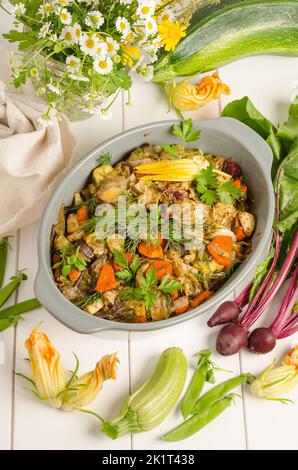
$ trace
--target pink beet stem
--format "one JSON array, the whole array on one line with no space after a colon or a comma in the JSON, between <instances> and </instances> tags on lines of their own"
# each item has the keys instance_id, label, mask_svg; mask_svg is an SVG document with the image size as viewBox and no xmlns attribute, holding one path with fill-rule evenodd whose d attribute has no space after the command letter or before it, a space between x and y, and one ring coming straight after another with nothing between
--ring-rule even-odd
<instances>
[{"instance_id":1,"label":"pink beet stem","mask_svg":"<svg viewBox=\"0 0 298 470\"><path fill-rule=\"evenodd\" d=\"M253 281L251 281L246 287L239 295L234 301L239 307L241 311L247 303L248 303L250 291L253 285Z\"/></svg>"},{"instance_id":2,"label":"pink beet stem","mask_svg":"<svg viewBox=\"0 0 298 470\"><path fill-rule=\"evenodd\" d=\"M278 335L287 324L289 320L289 316L297 298L297 286L295 290L295 285L297 281L298 271L298 266L297 266L290 281L285 297L282 302L281 306L277 315L270 327L270 328L277 338Z\"/></svg>"},{"instance_id":3,"label":"pink beet stem","mask_svg":"<svg viewBox=\"0 0 298 470\"><path fill-rule=\"evenodd\" d=\"M287 277L288 274L297 255L298 241L298 229L295 234L293 242L284 262L281 270L275 281L271 287L270 291L265 295L256 308L253 310L256 304L255 300L256 300L257 295L255 296L253 301L248 308L244 315L240 321L240 325L245 329L248 330L253 324L262 314L270 302L276 294L281 287L282 284ZM270 269L261 287L257 294L263 293L268 281L268 278L270 278L272 273L272 267L274 270L278 258L281 239L278 233L277 237L276 248L274 259ZM258 294L258 298L261 296Z\"/></svg>"}]
</instances>

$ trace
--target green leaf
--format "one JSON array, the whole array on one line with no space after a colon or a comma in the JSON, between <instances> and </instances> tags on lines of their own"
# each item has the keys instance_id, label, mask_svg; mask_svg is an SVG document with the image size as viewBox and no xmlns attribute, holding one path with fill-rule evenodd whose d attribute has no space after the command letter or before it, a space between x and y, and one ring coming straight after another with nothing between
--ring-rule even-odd
<instances>
[{"instance_id":1,"label":"green leaf","mask_svg":"<svg viewBox=\"0 0 298 470\"><path fill-rule=\"evenodd\" d=\"M257 266L256 268L254 280L253 285L250 291L249 298L249 303L252 301L259 288L266 276L268 272L274 256L274 249L272 246L269 253L265 261Z\"/></svg>"},{"instance_id":2,"label":"green leaf","mask_svg":"<svg viewBox=\"0 0 298 470\"><path fill-rule=\"evenodd\" d=\"M116 277L124 281L128 281L132 279L133 276L131 272L127 269L123 269L120 271L116 271Z\"/></svg>"},{"instance_id":3,"label":"green leaf","mask_svg":"<svg viewBox=\"0 0 298 470\"><path fill-rule=\"evenodd\" d=\"M141 278L140 281L141 288L142 287L146 289L147 287L148 289L154 287L157 283L158 281L155 273L156 269L155 267L154 267L146 271L146 276Z\"/></svg>"},{"instance_id":4,"label":"green leaf","mask_svg":"<svg viewBox=\"0 0 298 470\"><path fill-rule=\"evenodd\" d=\"M283 232L290 229L297 221L298 217L298 137L293 143L290 152L282 162L279 169L279 182L280 204L280 213L278 225L278 228Z\"/></svg>"},{"instance_id":5,"label":"green leaf","mask_svg":"<svg viewBox=\"0 0 298 470\"><path fill-rule=\"evenodd\" d=\"M177 145L161 144L161 146L165 152L178 158L179 152Z\"/></svg>"},{"instance_id":6,"label":"green leaf","mask_svg":"<svg viewBox=\"0 0 298 470\"><path fill-rule=\"evenodd\" d=\"M285 154L289 152L294 140L298 138L298 95L294 100L289 109L289 116L288 121L279 126L276 134L278 138L282 145L284 153Z\"/></svg>"},{"instance_id":7,"label":"green leaf","mask_svg":"<svg viewBox=\"0 0 298 470\"><path fill-rule=\"evenodd\" d=\"M170 293L181 290L182 289L182 285L177 281L173 279L171 279L169 275L164 275L166 276L163 276L162 280L158 288L158 290L159 290L165 293Z\"/></svg>"},{"instance_id":8,"label":"green leaf","mask_svg":"<svg viewBox=\"0 0 298 470\"><path fill-rule=\"evenodd\" d=\"M207 189L200 197L201 201L206 204L211 205L215 204L218 200L218 195L216 191L214 190Z\"/></svg>"},{"instance_id":9,"label":"green leaf","mask_svg":"<svg viewBox=\"0 0 298 470\"><path fill-rule=\"evenodd\" d=\"M11 30L7 33L2 35L11 43L18 42L19 42L19 50L25 50L35 48L36 44L39 40L38 39L37 32L33 31L23 31Z\"/></svg>"},{"instance_id":10,"label":"green leaf","mask_svg":"<svg viewBox=\"0 0 298 470\"><path fill-rule=\"evenodd\" d=\"M65 265L64 267L63 265L62 272L63 276L66 276L64 277L68 276L68 275L70 272L72 268L71 265Z\"/></svg>"},{"instance_id":11,"label":"green leaf","mask_svg":"<svg viewBox=\"0 0 298 470\"><path fill-rule=\"evenodd\" d=\"M222 116L227 117L231 117L238 120L242 122L254 130L266 140L270 134L273 128L272 123L268 120L258 111L250 100L247 96L246 96L241 99L236 100L226 105L222 112Z\"/></svg>"},{"instance_id":12,"label":"green leaf","mask_svg":"<svg viewBox=\"0 0 298 470\"><path fill-rule=\"evenodd\" d=\"M201 130L193 130L193 123L191 118L182 121L180 125L178 124L174 124L172 128L172 131L174 135L183 141L184 142L182 143L195 141L199 139L201 132Z\"/></svg>"},{"instance_id":13,"label":"green leaf","mask_svg":"<svg viewBox=\"0 0 298 470\"><path fill-rule=\"evenodd\" d=\"M141 260L139 256L137 254L133 259L131 263L130 268L133 273L134 275L138 269L139 268L141 264Z\"/></svg>"},{"instance_id":14,"label":"green leaf","mask_svg":"<svg viewBox=\"0 0 298 470\"><path fill-rule=\"evenodd\" d=\"M241 189L235 186L232 181L229 181L224 183L218 187L219 197L222 203L223 202L224 202L228 204L233 204L235 199L236 199L240 196L242 192Z\"/></svg>"},{"instance_id":15,"label":"green leaf","mask_svg":"<svg viewBox=\"0 0 298 470\"><path fill-rule=\"evenodd\" d=\"M113 252L114 258L117 265L124 268L128 268L128 261L124 253L117 249L116 248Z\"/></svg>"}]
</instances>

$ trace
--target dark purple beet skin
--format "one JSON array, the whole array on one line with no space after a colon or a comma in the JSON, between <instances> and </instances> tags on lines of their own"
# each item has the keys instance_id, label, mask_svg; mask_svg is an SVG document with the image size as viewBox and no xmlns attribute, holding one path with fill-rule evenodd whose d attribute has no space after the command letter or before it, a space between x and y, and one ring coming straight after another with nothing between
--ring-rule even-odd
<instances>
[{"instance_id":1,"label":"dark purple beet skin","mask_svg":"<svg viewBox=\"0 0 298 470\"><path fill-rule=\"evenodd\" d=\"M239 326L235 324L230 324L223 327L220 331L217 337L216 345L216 349L218 353L224 356L232 355L238 353L243 347L247 346L248 337L247 339L247 333L244 329Z\"/></svg>"},{"instance_id":2,"label":"dark purple beet skin","mask_svg":"<svg viewBox=\"0 0 298 470\"><path fill-rule=\"evenodd\" d=\"M223 165L222 171L231 175L234 179L239 177L241 174L241 170L240 166L236 163L235 162L226 160Z\"/></svg>"},{"instance_id":3,"label":"dark purple beet skin","mask_svg":"<svg viewBox=\"0 0 298 470\"><path fill-rule=\"evenodd\" d=\"M219 306L215 312L208 321L207 324L209 327L213 327L219 325L220 325L231 322L237 319L239 315L240 311L238 304L232 301L225 301Z\"/></svg>"},{"instance_id":4,"label":"dark purple beet skin","mask_svg":"<svg viewBox=\"0 0 298 470\"><path fill-rule=\"evenodd\" d=\"M250 352L264 354L269 352L273 350L276 344L276 338L273 333L269 328L261 327L254 330L250 335L248 339L248 348Z\"/></svg>"}]
</instances>

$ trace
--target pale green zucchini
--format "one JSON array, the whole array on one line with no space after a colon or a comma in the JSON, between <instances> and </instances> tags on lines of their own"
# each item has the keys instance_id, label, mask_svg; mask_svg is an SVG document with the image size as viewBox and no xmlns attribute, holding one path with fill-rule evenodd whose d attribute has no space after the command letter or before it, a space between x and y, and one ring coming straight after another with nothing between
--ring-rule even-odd
<instances>
[{"instance_id":1,"label":"pale green zucchini","mask_svg":"<svg viewBox=\"0 0 298 470\"><path fill-rule=\"evenodd\" d=\"M163 421L173 408L177 401L182 391L186 379L187 367L187 361L182 349L175 347L171 347L163 352L152 374L140 389L128 398L118 418L103 424L102 431L110 437L114 439L126 433L133 433L150 430L156 427Z\"/></svg>"},{"instance_id":2,"label":"pale green zucchini","mask_svg":"<svg viewBox=\"0 0 298 470\"><path fill-rule=\"evenodd\" d=\"M202 7L198 8L194 15L186 37L179 43L174 51L164 55L155 63L154 82L165 83L177 76L188 76L212 70L238 59L249 56L263 54L270 54L298 56L298 0L222 0L220 4Z\"/></svg>"}]
</instances>

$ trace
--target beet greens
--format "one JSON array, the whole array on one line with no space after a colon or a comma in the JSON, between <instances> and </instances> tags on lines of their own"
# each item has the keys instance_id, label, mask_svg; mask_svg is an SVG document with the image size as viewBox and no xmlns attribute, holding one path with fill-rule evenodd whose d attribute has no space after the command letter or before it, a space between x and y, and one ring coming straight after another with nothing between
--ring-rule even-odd
<instances>
[{"instance_id":1,"label":"beet greens","mask_svg":"<svg viewBox=\"0 0 298 470\"><path fill-rule=\"evenodd\" d=\"M235 118L243 122L261 135L271 147L273 154L272 177L276 199L275 218L273 229L273 236L269 253L264 262L257 266L254 279L233 302L229 301L222 303L208 322L209 327L226 323L234 322L223 327L218 335L216 347L219 353L228 355L236 353L247 344L251 352L265 353L273 349L277 339L289 336L298 331L297 284L298 220L298 96L290 106L288 121L276 128L256 109L248 98L244 97L227 105L221 115ZM290 283L278 313L270 327L257 328L249 336L249 330L266 309L288 277L290 277ZM239 321L238 317L247 305L246 310Z\"/></svg>"}]
</instances>

